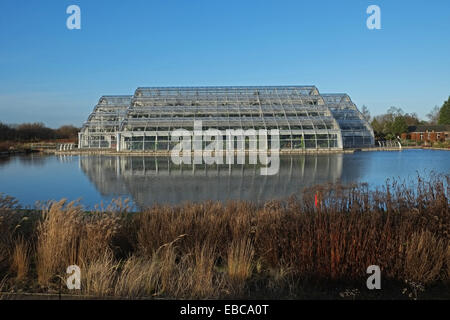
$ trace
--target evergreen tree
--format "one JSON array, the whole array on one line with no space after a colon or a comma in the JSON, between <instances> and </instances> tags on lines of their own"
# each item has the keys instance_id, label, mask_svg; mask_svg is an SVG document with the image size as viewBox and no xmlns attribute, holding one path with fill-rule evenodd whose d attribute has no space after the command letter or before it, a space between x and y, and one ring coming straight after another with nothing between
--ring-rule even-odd
<instances>
[{"instance_id":1,"label":"evergreen tree","mask_svg":"<svg viewBox=\"0 0 450 320\"><path fill-rule=\"evenodd\" d=\"M450 125L450 96L449 99L446 101L444 103L440 110L439 119L438 123L444 125Z\"/></svg>"},{"instance_id":2,"label":"evergreen tree","mask_svg":"<svg viewBox=\"0 0 450 320\"><path fill-rule=\"evenodd\" d=\"M404 116L397 116L392 124L390 132L396 136L398 136L402 133L407 132L408 128L408 126L407 124Z\"/></svg>"}]
</instances>

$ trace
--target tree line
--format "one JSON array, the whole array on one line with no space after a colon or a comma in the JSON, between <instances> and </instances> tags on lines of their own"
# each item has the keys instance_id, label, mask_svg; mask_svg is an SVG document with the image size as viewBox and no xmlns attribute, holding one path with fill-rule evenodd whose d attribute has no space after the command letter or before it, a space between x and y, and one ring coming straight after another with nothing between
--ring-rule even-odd
<instances>
[{"instance_id":1,"label":"tree line","mask_svg":"<svg viewBox=\"0 0 450 320\"><path fill-rule=\"evenodd\" d=\"M4 124L0 122L0 141L29 142L34 142L47 140L62 139L68 139L73 140L77 139L78 135L79 129L71 125L65 125L60 127L56 129L48 128L42 123L25 123L18 125L10 125Z\"/></svg>"},{"instance_id":2,"label":"tree line","mask_svg":"<svg viewBox=\"0 0 450 320\"><path fill-rule=\"evenodd\" d=\"M427 115L428 121L420 120L416 113L406 113L400 108L390 107L385 114L383 114L372 117L367 107L363 105L361 112L363 116L372 126L376 139L381 140L390 140L395 139L403 133L409 132L407 127L421 125L450 125L450 96L449 99L443 103L442 107L435 106Z\"/></svg>"}]
</instances>

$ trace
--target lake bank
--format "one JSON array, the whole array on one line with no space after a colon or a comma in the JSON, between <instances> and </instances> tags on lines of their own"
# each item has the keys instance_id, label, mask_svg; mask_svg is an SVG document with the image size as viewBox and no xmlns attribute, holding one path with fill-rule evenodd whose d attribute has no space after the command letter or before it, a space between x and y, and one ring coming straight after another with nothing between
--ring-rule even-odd
<instances>
[{"instance_id":1,"label":"lake bank","mask_svg":"<svg viewBox=\"0 0 450 320\"><path fill-rule=\"evenodd\" d=\"M450 151L450 148L427 147L419 146L402 146L402 148L396 147L381 147L369 148L347 149L309 149L303 150L299 149L289 150L280 150L279 155L286 155L321 154L348 153L352 153L360 151L394 151L422 149L425 150L435 150ZM156 156L170 156L172 151L122 151L118 152L114 150L96 149L75 149L73 150L52 151L51 153L65 155L82 155L89 154L96 155L100 154L105 155L128 155L133 156L133 155ZM249 154L249 152L245 150L245 154ZM239 153L235 151L234 154Z\"/></svg>"}]
</instances>

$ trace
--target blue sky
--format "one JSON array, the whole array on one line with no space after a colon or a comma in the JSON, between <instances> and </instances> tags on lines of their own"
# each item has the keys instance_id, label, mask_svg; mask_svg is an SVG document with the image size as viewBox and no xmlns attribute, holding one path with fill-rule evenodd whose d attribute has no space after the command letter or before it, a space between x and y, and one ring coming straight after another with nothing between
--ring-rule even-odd
<instances>
[{"instance_id":1,"label":"blue sky","mask_svg":"<svg viewBox=\"0 0 450 320\"><path fill-rule=\"evenodd\" d=\"M359 107L366 104L373 115L383 113L391 106L400 107L407 112L417 112L422 119L436 105L441 106L450 94L450 0L412 1L397 0L349 1L262 1L134 0L126 1L104 0L56 0L52 1L0 0L0 121L8 123L39 121L53 127L65 124L82 125L101 95L112 94L132 94L137 86L256 85L314 84L323 92L346 92ZM71 3L81 7L82 30L67 30L66 25L66 9ZM381 9L382 30L368 30L366 26L366 7L376 3Z\"/></svg>"}]
</instances>

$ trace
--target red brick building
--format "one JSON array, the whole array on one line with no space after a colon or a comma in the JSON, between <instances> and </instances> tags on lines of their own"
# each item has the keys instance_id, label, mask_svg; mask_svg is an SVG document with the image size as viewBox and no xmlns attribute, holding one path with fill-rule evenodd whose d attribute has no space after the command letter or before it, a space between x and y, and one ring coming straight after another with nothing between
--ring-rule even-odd
<instances>
[{"instance_id":1,"label":"red brick building","mask_svg":"<svg viewBox=\"0 0 450 320\"><path fill-rule=\"evenodd\" d=\"M450 125L421 125L415 126L408 127L408 133L403 133L401 136L402 140L412 140L417 141L430 142L441 141L441 142L450 140Z\"/></svg>"}]
</instances>

